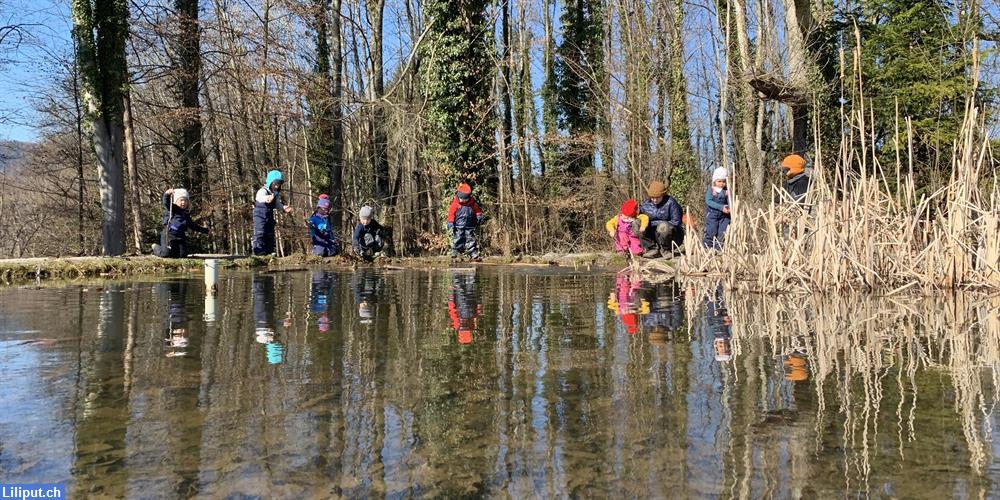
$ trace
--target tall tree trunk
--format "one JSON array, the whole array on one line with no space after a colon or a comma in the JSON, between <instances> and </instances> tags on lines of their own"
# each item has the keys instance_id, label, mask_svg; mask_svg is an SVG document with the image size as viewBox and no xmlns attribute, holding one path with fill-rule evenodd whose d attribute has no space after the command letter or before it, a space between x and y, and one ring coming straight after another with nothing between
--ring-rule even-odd
<instances>
[{"instance_id":1,"label":"tall tree trunk","mask_svg":"<svg viewBox=\"0 0 1000 500\"><path fill-rule=\"evenodd\" d=\"M730 64L734 64L731 57L736 56L738 60L737 66L738 76L732 83L736 85L736 102L739 137L737 143L742 153L743 172L749 175L753 195L758 198L763 197L764 175L763 155L757 146L756 136L757 106L759 102L755 91L751 86L752 64L747 23L746 0L732 0L737 54L730 54Z\"/></svg>"},{"instance_id":2,"label":"tall tree trunk","mask_svg":"<svg viewBox=\"0 0 1000 500\"><path fill-rule=\"evenodd\" d=\"M124 93L123 109L124 143L127 166L131 212L133 223L133 235L136 253L142 254L141 233L142 228L140 212L141 206L141 199L135 151L135 140L130 92L127 88Z\"/></svg>"},{"instance_id":3,"label":"tall tree trunk","mask_svg":"<svg viewBox=\"0 0 1000 500\"><path fill-rule=\"evenodd\" d=\"M73 96L75 111L75 121L77 148L76 154L78 193L78 228L79 251L81 254L85 253L84 220L85 206L84 146L84 113L81 103L81 86L79 70L79 65L73 64ZM76 44L74 38L74 50Z\"/></svg>"},{"instance_id":4,"label":"tall tree trunk","mask_svg":"<svg viewBox=\"0 0 1000 500\"><path fill-rule=\"evenodd\" d=\"M388 213L394 203L390 196L389 185L390 175L388 158L385 108L382 100L385 94L384 83L383 44L383 19L385 0L372 0L367 3L372 30L371 47L371 73L370 82L372 91L370 96L372 108L372 161L375 171L375 196L378 203L382 204L383 216L388 220Z\"/></svg>"},{"instance_id":5,"label":"tall tree trunk","mask_svg":"<svg viewBox=\"0 0 1000 500\"><path fill-rule=\"evenodd\" d=\"M510 10L511 6L509 1L502 1L497 4L502 9L501 22L501 52L500 57L501 73L500 91L503 109L502 130L502 154L510 179L506 179L512 184L513 169L511 168L512 164L513 102L511 88L511 48Z\"/></svg>"},{"instance_id":6,"label":"tall tree trunk","mask_svg":"<svg viewBox=\"0 0 1000 500\"><path fill-rule=\"evenodd\" d=\"M102 243L104 256L116 256L125 252L124 230L123 128L123 92L127 84L125 49L128 9L126 0L83 0L73 0L72 7L74 26L72 34L76 42L76 52L89 122L93 130L102 208Z\"/></svg>"},{"instance_id":7,"label":"tall tree trunk","mask_svg":"<svg viewBox=\"0 0 1000 500\"><path fill-rule=\"evenodd\" d=\"M332 97L330 105L332 120L332 144L329 171L331 206L331 218L335 228L343 228L344 198L342 190L343 155L344 147L342 98L343 94L343 54L341 12L342 0L332 0L332 15L330 25L331 51L330 49L332 75L331 79Z\"/></svg>"},{"instance_id":8,"label":"tall tree trunk","mask_svg":"<svg viewBox=\"0 0 1000 500\"><path fill-rule=\"evenodd\" d=\"M199 102L201 60L200 53L199 0L175 0L176 30L173 47L174 55L173 67L176 97L181 117L176 131L179 156L178 172L175 178L178 183L189 188L193 194L198 195L204 190L205 168L202 147L202 129L200 101Z\"/></svg>"},{"instance_id":9,"label":"tall tree trunk","mask_svg":"<svg viewBox=\"0 0 1000 500\"><path fill-rule=\"evenodd\" d=\"M683 0L673 0L673 20L671 32L670 54L671 60L669 88L670 128L670 159L671 169L669 177L671 191L682 203L686 203L689 192L697 179L688 113L687 94L687 84L685 76L684 29L684 11Z\"/></svg>"},{"instance_id":10,"label":"tall tree trunk","mask_svg":"<svg viewBox=\"0 0 1000 500\"><path fill-rule=\"evenodd\" d=\"M794 152L803 153L807 147L807 142L809 123L809 101L807 97L810 85L810 69L808 47L808 37L812 24L812 18L810 0L785 0L785 15L786 37L788 48L788 59L789 83L793 88L797 89L800 96L789 103L792 117L792 148Z\"/></svg>"}]
</instances>

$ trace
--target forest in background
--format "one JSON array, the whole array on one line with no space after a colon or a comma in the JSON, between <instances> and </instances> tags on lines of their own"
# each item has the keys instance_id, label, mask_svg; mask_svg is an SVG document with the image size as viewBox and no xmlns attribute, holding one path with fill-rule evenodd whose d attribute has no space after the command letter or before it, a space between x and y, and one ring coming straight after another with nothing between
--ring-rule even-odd
<instances>
[{"instance_id":1,"label":"forest in background","mask_svg":"<svg viewBox=\"0 0 1000 500\"><path fill-rule=\"evenodd\" d=\"M374 205L381 221L391 227L399 254L441 253L446 246L444 213L456 182L470 180L490 220L482 230L490 251L506 254L569 251L603 246L601 226L625 198L642 196L646 182L661 178L697 218L709 170L729 165L737 192L746 199L766 202L781 177L775 163L791 151L836 162L846 172L872 161L904 167L921 191L930 192L950 179L954 143L970 103L980 108L981 134L997 132L996 97L1000 7L980 0L508 0L504 1L380 0L175 0L171 1L73 0L64 10L73 17L70 49L50 48L43 61L19 61L24 46L45 44L34 24L20 24L0 0L0 69L19 64L43 65L50 80L36 86L37 142L18 145L0 173L0 256L147 253L160 234L161 192L180 185L192 191L196 216L215 229L216 238L196 240L197 250L246 254L250 244L252 196L270 167L286 172L286 202L296 208L295 216L279 218L279 254L304 251L307 238L304 220L319 193L330 193L342 240L362 204ZM890 188L902 182L899 169L887 168L884 183ZM980 180L995 184L997 163Z\"/></svg>"}]
</instances>

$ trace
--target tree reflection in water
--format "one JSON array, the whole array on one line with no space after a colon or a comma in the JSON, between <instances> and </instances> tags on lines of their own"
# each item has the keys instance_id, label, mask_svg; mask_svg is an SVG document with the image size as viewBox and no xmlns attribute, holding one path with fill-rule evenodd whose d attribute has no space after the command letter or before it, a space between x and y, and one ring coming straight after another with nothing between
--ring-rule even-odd
<instances>
[{"instance_id":1,"label":"tree reflection in water","mask_svg":"<svg viewBox=\"0 0 1000 500\"><path fill-rule=\"evenodd\" d=\"M0 383L6 411L0 414L0 468L9 482L70 482L75 496L431 496L496 495L822 497L860 494L903 497L998 496L1000 473L992 444L1000 357L999 303L959 296L924 299L729 294L710 283L644 283L602 274L480 267L476 272L230 273L223 276L211 321L202 321L204 285L198 280L28 290L0 289ZM184 356L164 357L164 331L172 338L183 322Z\"/></svg>"}]
</instances>

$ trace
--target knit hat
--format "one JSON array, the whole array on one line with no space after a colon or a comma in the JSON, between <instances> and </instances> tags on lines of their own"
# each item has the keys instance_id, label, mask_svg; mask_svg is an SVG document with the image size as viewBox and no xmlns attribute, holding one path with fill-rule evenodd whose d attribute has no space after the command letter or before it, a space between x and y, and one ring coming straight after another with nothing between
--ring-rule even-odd
<instances>
[{"instance_id":1,"label":"knit hat","mask_svg":"<svg viewBox=\"0 0 1000 500\"><path fill-rule=\"evenodd\" d=\"M329 195L325 193L319 195L319 199L329 199Z\"/></svg>"},{"instance_id":2,"label":"knit hat","mask_svg":"<svg viewBox=\"0 0 1000 500\"><path fill-rule=\"evenodd\" d=\"M373 209L369 206L366 205L361 208L359 212L359 218L365 219L369 219L372 217L373 213Z\"/></svg>"},{"instance_id":3,"label":"knit hat","mask_svg":"<svg viewBox=\"0 0 1000 500\"><path fill-rule=\"evenodd\" d=\"M283 182L283 177L282 173L278 170L270 170L266 176L265 184L265 188L271 190L273 182Z\"/></svg>"},{"instance_id":4,"label":"knit hat","mask_svg":"<svg viewBox=\"0 0 1000 500\"><path fill-rule=\"evenodd\" d=\"M468 329L463 329L458 331L458 342L464 345L471 344L473 339L472 331Z\"/></svg>"},{"instance_id":5,"label":"knit hat","mask_svg":"<svg viewBox=\"0 0 1000 500\"><path fill-rule=\"evenodd\" d=\"M653 198L658 198L663 196L667 194L667 190L666 186L663 182L659 181L653 181L649 183L647 189L647 193L648 197Z\"/></svg>"},{"instance_id":6,"label":"knit hat","mask_svg":"<svg viewBox=\"0 0 1000 500\"><path fill-rule=\"evenodd\" d=\"M186 199L190 200L189 192L183 188L174 188L172 195L172 202L177 203L181 199Z\"/></svg>"},{"instance_id":7,"label":"knit hat","mask_svg":"<svg viewBox=\"0 0 1000 500\"><path fill-rule=\"evenodd\" d=\"M317 208L329 208L330 204L329 198L325 198L321 197L320 198L317 203Z\"/></svg>"},{"instance_id":8,"label":"knit hat","mask_svg":"<svg viewBox=\"0 0 1000 500\"><path fill-rule=\"evenodd\" d=\"M456 196L458 199L463 201L467 200L471 197L472 189L470 185L466 183L462 183L457 187Z\"/></svg>"},{"instance_id":9,"label":"knit hat","mask_svg":"<svg viewBox=\"0 0 1000 500\"><path fill-rule=\"evenodd\" d=\"M717 180L728 180L728 170L724 167L717 167L713 172L712 177L712 181L713 185Z\"/></svg>"},{"instance_id":10,"label":"knit hat","mask_svg":"<svg viewBox=\"0 0 1000 500\"><path fill-rule=\"evenodd\" d=\"M804 158L797 154L790 154L781 161L781 166L787 170L787 175L791 177L800 174L804 172L806 163Z\"/></svg>"},{"instance_id":11,"label":"knit hat","mask_svg":"<svg viewBox=\"0 0 1000 500\"><path fill-rule=\"evenodd\" d=\"M637 217L638 205L637 201L633 199L629 199L621 205L621 214L630 217Z\"/></svg>"}]
</instances>

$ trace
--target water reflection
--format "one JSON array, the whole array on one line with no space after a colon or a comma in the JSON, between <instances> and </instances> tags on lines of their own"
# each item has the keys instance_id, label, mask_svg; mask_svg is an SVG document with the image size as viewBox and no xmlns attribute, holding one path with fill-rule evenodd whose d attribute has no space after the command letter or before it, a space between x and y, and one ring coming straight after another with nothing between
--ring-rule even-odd
<instances>
[{"instance_id":1,"label":"water reflection","mask_svg":"<svg viewBox=\"0 0 1000 500\"><path fill-rule=\"evenodd\" d=\"M102 289L0 290L0 464L5 482L70 482L73 497L422 496L837 497L841 496L986 497L1000 496L1000 448L993 442L1000 365L998 301L809 297L730 296L715 286L642 283L622 276L480 268L477 272L229 273L220 281L214 322L203 321L204 284L197 280L105 285ZM187 338L183 356L163 356L181 349L163 339Z\"/></svg>"},{"instance_id":2,"label":"water reflection","mask_svg":"<svg viewBox=\"0 0 1000 500\"><path fill-rule=\"evenodd\" d=\"M266 360L268 364L281 364L284 360L284 345L280 342L276 329L275 316L276 302L274 276L258 274L254 276L252 281L253 297L253 316L255 324L255 338L256 342L263 345L265 349ZM287 329L289 325L287 321L282 324Z\"/></svg>"},{"instance_id":3,"label":"water reflection","mask_svg":"<svg viewBox=\"0 0 1000 500\"><path fill-rule=\"evenodd\" d=\"M474 272L456 272L452 278L452 286L448 302L448 310L453 329L457 335L458 344L471 344L473 340L473 334L476 328L476 320L482 312L482 306L479 302L476 293L476 277Z\"/></svg>"},{"instance_id":4,"label":"water reflection","mask_svg":"<svg viewBox=\"0 0 1000 500\"><path fill-rule=\"evenodd\" d=\"M188 318L186 309L187 289L187 283L182 281L173 281L162 284L161 288L165 288L167 304L168 317L165 340L166 348L166 357L174 357L185 356L189 344L188 331Z\"/></svg>"}]
</instances>

